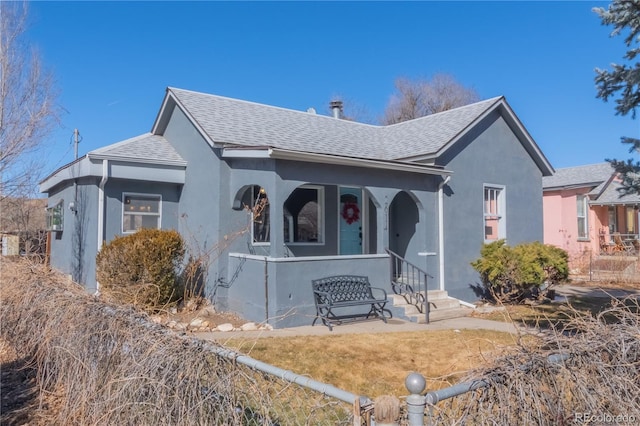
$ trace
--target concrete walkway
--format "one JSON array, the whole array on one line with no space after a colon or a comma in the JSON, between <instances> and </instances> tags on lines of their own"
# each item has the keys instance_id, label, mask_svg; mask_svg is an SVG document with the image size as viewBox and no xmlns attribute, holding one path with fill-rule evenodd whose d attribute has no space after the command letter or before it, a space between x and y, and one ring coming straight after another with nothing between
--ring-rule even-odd
<instances>
[{"instance_id":1,"label":"concrete walkway","mask_svg":"<svg viewBox=\"0 0 640 426\"><path fill-rule=\"evenodd\" d=\"M574 296L612 298L623 299L630 296L640 297L640 289L620 288L604 288L597 286L597 283L591 283L591 285L583 285L565 284L554 287L557 295L568 297Z\"/></svg>"},{"instance_id":2,"label":"concrete walkway","mask_svg":"<svg viewBox=\"0 0 640 426\"><path fill-rule=\"evenodd\" d=\"M347 334L389 333L441 330L484 329L513 333L518 332L519 328L509 323L470 317L457 318L437 321L427 324L419 324L395 318L391 319L386 323L378 319L355 321L333 327L333 332L321 324L270 330L256 331L206 332L195 335L200 339L213 340L220 342L233 338L243 338L250 339L274 337L311 336L327 336Z\"/></svg>"},{"instance_id":3,"label":"concrete walkway","mask_svg":"<svg viewBox=\"0 0 640 426\"><path fill-rule=\"evenodd\" d=\"M320 323L320 324L271 330L249 331L212 332L196 333L198 338L223 342L228 339L237 338L252 339L274 337L313 336L326 336L347 334L387 333L441 330L484 329L512 333L536 333L534 329L529 329L509 323L466 316L458 318L434 321L429 324L419 324L395 318L391 319L386 323L378 319L364 320L349 322L333 327L333 332ZM608 298L612 297L622 299L628 296L635 296L640 297L640 289L603 289L593 286L561 285L555 287L558 300L573 296L599 297Z\"/></svg>"}]
</instances>

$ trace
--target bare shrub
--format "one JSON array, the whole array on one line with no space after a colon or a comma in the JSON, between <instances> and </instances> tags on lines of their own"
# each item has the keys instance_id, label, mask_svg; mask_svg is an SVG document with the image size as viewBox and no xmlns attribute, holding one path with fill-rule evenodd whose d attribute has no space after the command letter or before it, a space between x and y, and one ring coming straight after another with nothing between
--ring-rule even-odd
<instances>
[{"instance_id":1,"label":"bare shrub","mask_svg":"<svg viewBox=\"0 0 640 426\"><path fill-rule=\"evenodd\" d=\"M462 380L467 381L487 381L489 386L467 393L441 404L436 413L435 420L444 424L521 424L554 425L586 423L585 416L601 416L605 423L623 424L625 419L640 419L640 383L638 379L640 372L640 309L636 298L622 301L615 301L612 307L595 317L575 315L562 329L545 335L533 345L521 341L517 349L495 359L486 367L472 371Z\"/></svg>"},{"instance_id":2,"label":"bare shrub","mask_svg":"<svg viewBox=\"0 0 640 426\"><path fill-rule=\"evenodd\" d=\"M62 276L48 271L41 266L25 263L10 265L4 260L2 266L3 281L0 296L0 337L19 350L34 372L41 395L57 394L60 402L58 411L48 424L135 425L205 425L352 424L353 416L348 405L295 386L277 376L268 376L235 361L240 355L214 343L176 334L148 320L147 316L130 308L102 302Z\"/></svg>"}]
</instances>

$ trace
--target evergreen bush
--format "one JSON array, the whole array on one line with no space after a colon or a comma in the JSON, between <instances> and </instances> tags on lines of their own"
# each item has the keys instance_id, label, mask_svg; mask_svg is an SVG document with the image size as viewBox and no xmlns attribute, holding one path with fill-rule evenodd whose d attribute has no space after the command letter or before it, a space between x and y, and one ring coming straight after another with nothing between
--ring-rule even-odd
<instances>
[{"instance_id":1,"label":"evergreen bush","mask_svg":"<svg viewBox=\"0 0 640 426\"><path fill-rule=\"evenodd\" d=\"M529 298L537 298L542 294L539 290L568 279L568 256L566 251L556 247L538 242L521 244L514 247L507 246L503 239L484 245L481 250L481 257L470 264L479 272L482 283L482 296L491 300L509 303L520 302Z\"/></svg>"},{"instance_id":2,"label":"evergreen bush","mask_svg":"<svg viewBox=\"0 0 640 426\"><path fill-rule=\"evenodd\" d=\"M133 234L116 238L102 248L96 259L97 279L100 285L100 292L107 298L122 303L130 304L148 311L154 311L177 300L181 293L178 270L183 261L185 250L183 239L177 231L173 230L142 229Z\"/></svg>"}]
</instances>

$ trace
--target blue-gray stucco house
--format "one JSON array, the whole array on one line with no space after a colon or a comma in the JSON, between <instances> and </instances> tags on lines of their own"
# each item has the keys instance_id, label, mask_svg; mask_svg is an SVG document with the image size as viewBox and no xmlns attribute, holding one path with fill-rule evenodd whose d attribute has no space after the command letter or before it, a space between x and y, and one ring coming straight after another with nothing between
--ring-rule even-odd
<instances>
[{"instance_id":1,"label":"blue-gray stucco house","mask_svg":"<svg viewBox=\"0 0 640 426\"><path fill-rule=\"evenodd\" d=\"M392 291L391 278L395 270L388 250L429 272L429 290L446 290L450 296L470 303L477 298L471 287L479 278L469 263L478 257L482 244L503 237L510 244L543 240L542 177L553 174L553 168L502 96L391 126L374 126L308 112L291 110L169 87L150 132L91 152L51 174L41 184L41 191L48 194L51 264L95 292L95 257L103 243L144 226L178 230L195 252L208 254L209 267L204 292L219 309L234 311L250 321L269 321L277 327L310 324L316 314L310 284L312 279L341 274L367 275L373 285ZM264 213L256 221L244 207L267 201Z\"/></svg>"}]
</instances>

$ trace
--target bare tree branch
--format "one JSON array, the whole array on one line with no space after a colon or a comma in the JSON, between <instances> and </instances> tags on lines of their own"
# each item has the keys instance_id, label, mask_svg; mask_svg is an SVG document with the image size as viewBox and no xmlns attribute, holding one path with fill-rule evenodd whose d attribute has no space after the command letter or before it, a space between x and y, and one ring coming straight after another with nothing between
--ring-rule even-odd
<instances>
[{"instance_id":1,"label":"bare tree branch","mask_svg":"<svg viewBox=\"0 0 640 426\"><path fill-rule=\"evenodd\" d=\"M26 2L0 2L0 197L15 196L18 189L34 191L34 176L41 173L42 167L25 170L26 166L34 161L36 152L43 147L46 136L58 121L60 109L57 103L57 93L54 88L53 76L43 68L38 52L28 44L25 38L28 10Z\"/></svg>"},{"instance_id":2,"label":"bare tree branch","mask_svg":"<svg viewBox=\"0 0 640 426\"><path fill-rule=\"evenodd\" d=\"M459 107L478 101L479 97L474 89L464 87L448 74L437 74L430 80L410 80L406 78L398 78L395 82L396 92L392 96L385 110L382 123L387 125L394 124Z\"/></svg>"}]
</instances>

